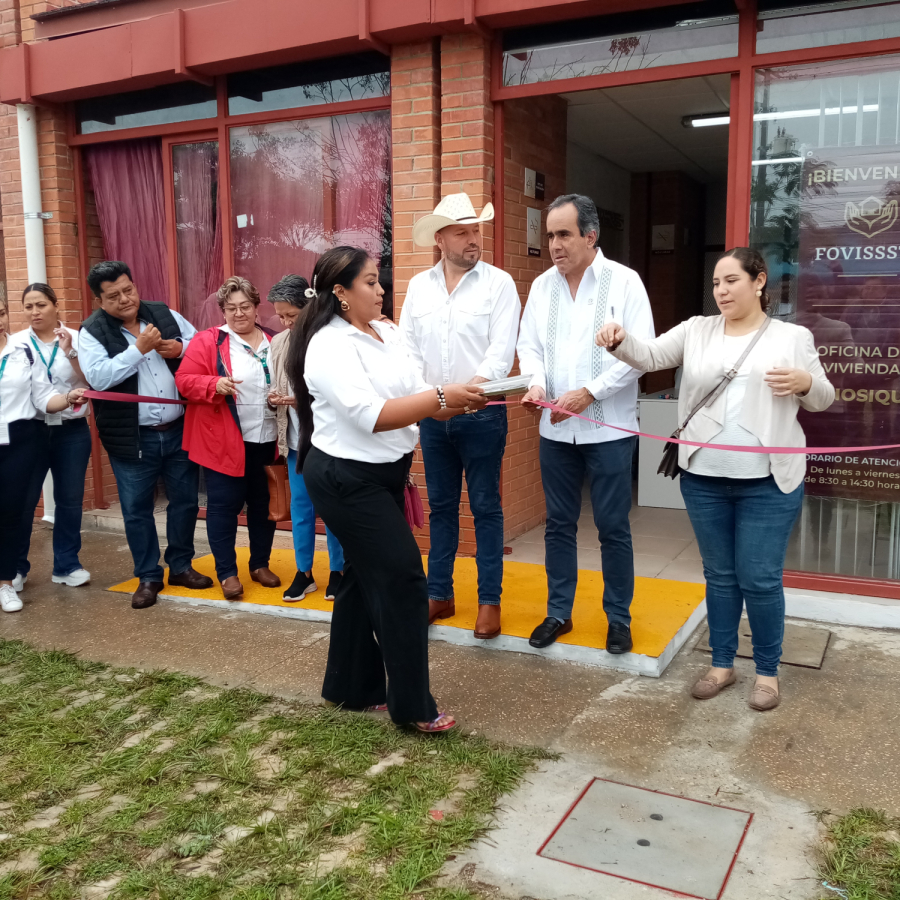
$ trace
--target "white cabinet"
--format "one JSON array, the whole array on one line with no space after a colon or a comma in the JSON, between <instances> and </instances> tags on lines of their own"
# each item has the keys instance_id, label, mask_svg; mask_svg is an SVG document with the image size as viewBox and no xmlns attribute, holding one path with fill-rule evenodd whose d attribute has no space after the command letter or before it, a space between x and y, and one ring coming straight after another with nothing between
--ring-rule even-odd
<instances>
[{"instance_id":1,"label":"white cabinet","mask_svg":"<svg viewBox=\"0 0 900 900\"><path fill-rule=\"evenodd\" d=\"M639 441L638 506L679 509L686 509L680 491L680 476L673 479L657 474L665 443L640 436ZM642 398L638 399L638 412L641 432L669 437L678 427L678 401L674 399Z\"/></svg>"}]
</instances>

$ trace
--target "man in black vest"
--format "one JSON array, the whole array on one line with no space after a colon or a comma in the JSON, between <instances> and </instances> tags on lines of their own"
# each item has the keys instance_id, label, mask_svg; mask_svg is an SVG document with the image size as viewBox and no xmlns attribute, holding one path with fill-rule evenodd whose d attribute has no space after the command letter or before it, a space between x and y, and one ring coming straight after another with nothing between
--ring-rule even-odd
<instances>
[{"instance_id":1,"label":"man in black vest","mask_svg":"<svg viewBox=\"0 0 900 900\"><path fill-rule=\"evenodd\" d=\"M164 585L154 513L155 486L162 475L168 499L165 561L169 569L169 584L195 589L212 588L213 580L193 570L194 532L198 511L199 469L182 448L183 406L176 404L94 401L96 424L116 477L128 544L134 560L134 574L141 583L131 599L133 609L152 607ZM86 379L94 390L179 400L174 378L187 345L196 332L186 320L163 303L142 301L126 263L108 260L92 266L87 281L100 306L82 325L79 343L79 360Z\"/></svg>"}]
</instances>

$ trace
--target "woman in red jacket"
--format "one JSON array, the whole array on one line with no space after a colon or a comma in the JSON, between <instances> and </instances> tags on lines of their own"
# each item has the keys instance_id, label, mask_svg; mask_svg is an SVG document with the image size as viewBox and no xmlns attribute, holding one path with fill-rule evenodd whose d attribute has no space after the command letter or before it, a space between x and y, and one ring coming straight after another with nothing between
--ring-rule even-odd
<instances>
[{"instance_id":1,"label":"woman in red jacket","mask_svg":"<svg viewBox=\"0 0 900 900\"><path fill-rule=\"evenodd\" d=\"M271 373L268 361L271 333L256 322L260 294L248 280L232 275L216 294L227 324L207 329L194 337L184 355L175 382L188 404L185 417L183 446L191 459L205 468L207 492L207 533L225 599L241 598L244 589L238 577L235 546L239 516L246 502L250 549L250 578L266 587L279 587L282 581L268 568L276 524L269 520L269 495L265 466L273 462L277 453L276 413L266 400L271 389Z\"/></svg>"}]
</instances>

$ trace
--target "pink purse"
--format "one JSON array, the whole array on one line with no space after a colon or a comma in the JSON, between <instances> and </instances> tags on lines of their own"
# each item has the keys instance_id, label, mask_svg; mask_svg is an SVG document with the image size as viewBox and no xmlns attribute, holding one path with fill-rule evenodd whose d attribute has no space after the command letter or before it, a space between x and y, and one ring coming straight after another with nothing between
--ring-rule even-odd
<instances>
[{"instance_id":1,"label":"pink purse","mask_svg":"<svg viewBox=\"0 0 900 900\"><path fill-rule=\"evenodd\" d=\"M406 484L404 490L404 511L405 517L411 529L423 527L425 522L424 511L420 495L413 476L411 472L407 476Z\"/></svg>"}]
</instances>

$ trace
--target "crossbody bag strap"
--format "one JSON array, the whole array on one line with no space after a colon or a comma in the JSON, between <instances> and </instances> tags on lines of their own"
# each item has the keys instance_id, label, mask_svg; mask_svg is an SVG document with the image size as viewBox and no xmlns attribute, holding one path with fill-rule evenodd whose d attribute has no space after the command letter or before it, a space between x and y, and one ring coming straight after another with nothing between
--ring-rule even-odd
<instances>
[{"instance_id":1,"label":"crossbody bag strap","mask_svg":"<svg viewBox=\"0 0 900 900\"><path fill-rule=\"evenodd\" d=\"M680 434L699 410L714 403L738 373L741 367L769 325L771 318L767 316L742 354L730 370L726 372L722 379L692 410L676 433Z\"/></svg>"}]
</instances>

